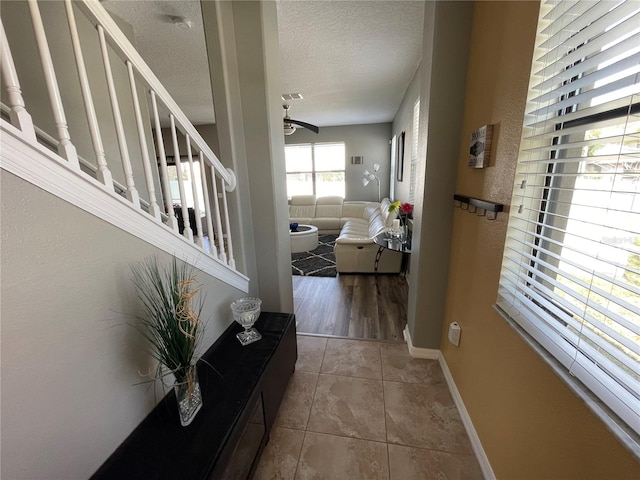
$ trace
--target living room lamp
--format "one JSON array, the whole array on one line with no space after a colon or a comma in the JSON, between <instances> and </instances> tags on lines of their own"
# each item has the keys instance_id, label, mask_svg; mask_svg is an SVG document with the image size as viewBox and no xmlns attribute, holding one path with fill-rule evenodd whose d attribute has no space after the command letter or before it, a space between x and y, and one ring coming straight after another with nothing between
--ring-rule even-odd
<instances>
[{"instance_id":1,"label":"living room lamp","mask_svg":"<svg viewBox=\"0 0 640 480\"><path fill-rule=\"evenodd\" d=\"M362 185L366 187L369 183L373 181L377 182L378 190L378 202L380 202L380 181L377 175L380 166L377 162L373 166L373 173L370 173L367 169L363 173Z\"/></svg>"}]
</instances>

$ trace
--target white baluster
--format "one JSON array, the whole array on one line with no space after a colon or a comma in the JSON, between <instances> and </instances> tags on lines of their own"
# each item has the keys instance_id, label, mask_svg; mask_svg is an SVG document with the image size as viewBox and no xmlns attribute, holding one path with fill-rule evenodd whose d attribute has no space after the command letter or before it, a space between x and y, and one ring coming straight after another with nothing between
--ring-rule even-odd
<instances>
[{"instance_id":1,"label":"white baluster","mask_svg":"<svg viewBox=\"0 0 640 480\"><path fill-rule=\"evenodd\" d=\"M153 173L149 157L148 148L142 117L139 100L132 63L127 59L126 63L128 71L133 103L139 142L142 156L143 166L149 197L149 212L156 220L161 221L161 213L157 201L155 190L155 185L153 179Z\"/></svg>"},{"instance_id":2,"label":"white baluster","mask_svg":"<svg viewBox=\"0 0 640 480\"><path fill-rule=\"evenodd\" d=\"M110 190L113 190L113 179L107 164L103 145L91 92L83 55L79 38L71 0L65 0L65 6L76 64L77 69L91 138L97 165L96 178Z\"/></svg>"},{"instance_id":3,"label":"white baluster","mask_svg":"<svg viewBox=\"0 0 640 480\"><path fill-rule=\"evenodd\" d=\"M168 226L175 231L179 230L177 221L173 207L172 199L169 180L163 137L160 123L155 91L151 89L151 98L154 121L154 126L156 134L156 142L160 163L162 189L166 211L168 218Z\"/></svg>"},{"instance_id":4,"label":"white baluster","mask_svg":"<svg viewBox=\"0 0 640 480\"><path fill-rule=\"evenodd\" d=\"M138 192L135 185L123 123L118 100L110 62L108 48L103 27L99 24L97 27L105 72L111 107L116 129L116 134L118 141L119 150L122 161L125 178L126 192L126 198L134 204L138 209L140 206L140 201Z\"/></svg>"},{"instance_id":5,"label":"white baluster","mask_svg":"<svg viewBox=\"0 0 640 480\"><path fill-rule=\"evenodd\" d=\"M28 0L28 4L32 20L35 38L39 53L46 85L50 100L59 141L58 148L58 153L68 161L70 167L76 170L80 169L79 161L75 147L71 142L59 88L43 24L38 5L36 0Z\"/></svg>"},{"instance_id":6,"label":"white baluster","mask_svg":"<svg viewBox=\"0 0 640 480\"><path fill-rule=\"evenodd\" d=\"M184 228L183 235L191 241L193 241L193 232L191 228L188 212L188 208L185 195L184 186L182 179L182 171L179 148L175 124L175 120L173 114L170 114L170 123L174 153L174 160L176 168L181 204L181 208Z\"/></svg>"},{"instance_id":7,"label":"white baluster","mask_svg":"<svg viewBox=\"0 0 640 480\"><path fill-rule=\"evenodd\" d=\"M217 181L215 168L211 168L210 171L212 182L212 186L214 198L214 204L216 227L216 238L218 246L218 252L219 258L222 262L227 263L227 259L226 250L224 243L224 237L220 212L220 207L219 196L217 190Z\"/></svg>"},{"instance_id":8,"label":"white baluster","mask_svg":"<svg viewBox=\"0 0 640 480\"><path fill-rule=\"evenodd\" d=\"M10 113L9 112L11 124L20 129L27 139L34 143L37 142L35 131L31 117L26 109L13 59L3 25L0 20L0 51L2 74L2 78L7 90Z\"/></svg>"},{"instance_id":9,"label":"white baluster","mask_svg":"<svg viewBox=\"0 0 640 480\"><path fill-rule=\"evenodd\" d=\"M204 201L205 216L209 240L210 250L210 254L217 258L218 258L218 252L214 240L214 231L212 223L211 211L207 180L207 169L209 168L205 162L204 154L201 150L199 154L199 160L203 193Z\"/></svg>"},{"instance_id":10,"label":"white baluster","mask_svg":"<svg viewBox=\"0 0 640 480\"><path fill-rule=\"evenodd\" d=\"M225 224L227 243L228 264L231 268L235 269L235 262L233 252L231 233L230 222L227 200L226 193L226 187L221 189L222 192L223 208Z\"/></svg>"},{"instance_id":11,"label":"white baluster","mask_svg":"<svg viewBox=\"0 0 640 480\"><path fill-rule=\"evenodd\" d=\"M202 248L204 248L204 244L202 232L201 210L200 210L197 186L195 178L194 165L192 154L191 140L189 135L185 135L187 150L187 154L190 173L192 193L194 201L194 208L197 238L197 244Z\"/></svg>"}]
</instances>

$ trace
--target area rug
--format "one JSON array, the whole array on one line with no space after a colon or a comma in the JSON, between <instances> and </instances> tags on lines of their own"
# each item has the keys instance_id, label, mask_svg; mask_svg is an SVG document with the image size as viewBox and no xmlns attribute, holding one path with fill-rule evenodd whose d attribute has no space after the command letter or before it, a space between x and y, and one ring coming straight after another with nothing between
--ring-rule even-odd
<instances>
[{"instance_id":1,"label":"area rug","mask_svg":"<svg viewBox=\"0 0 640 480\"><path fill-rule=\"evenodd\" d=\"M306 252L292 253L292 275L308 276L335 277L337 274L333 249L338 235L332 234L319 235L317 248L311 251Z\"/></svg>"}]
</instances>

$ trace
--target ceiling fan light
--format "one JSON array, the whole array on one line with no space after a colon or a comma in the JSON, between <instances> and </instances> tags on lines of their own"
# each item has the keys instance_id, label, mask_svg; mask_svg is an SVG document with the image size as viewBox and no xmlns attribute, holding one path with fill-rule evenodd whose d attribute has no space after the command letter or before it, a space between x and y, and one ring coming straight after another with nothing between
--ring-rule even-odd
<instances>
[{"instance_id":1,"label":"ceiling fan light","mask_svg":"<svg viewBox=\"0 0 640 480\"><path fill-rule=\"evenodd\" d=\"M317 126L298 120L291 119L288 114L288 111L290 107L286 102L283 106L285 113L283 118L284 124L284 134L289 135L293 134L296 130L294 124L307 129L317 134L319 133L319 129Z\"/></svg>"}]
</instances>

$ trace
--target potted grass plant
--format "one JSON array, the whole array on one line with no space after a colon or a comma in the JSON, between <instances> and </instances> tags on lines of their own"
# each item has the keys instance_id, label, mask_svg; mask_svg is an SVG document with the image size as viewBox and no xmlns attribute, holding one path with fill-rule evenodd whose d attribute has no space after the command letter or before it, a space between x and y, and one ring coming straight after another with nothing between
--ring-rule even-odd
<instances>
[{"instance_id":1,"label":"potted grass plant","mask_svg":"<svg viewBox=\"0 0 640 480\"><path fill-rule=\"evenodd\" d=\"M151 257L140 263L132 266L133 281L138 297L144 306L144 314L139 320L138 329L149 343L151 355L159 362L152 381L160 380L166 386L165 378L172 373L176 381L173 385L177 399L181 424L185 426L190 424L202 405L202 399L196 371L197 354L203 331L203 326L200 319L203 301L199 294L199 287L194 287L195 275L190 266L173 257L171 264L166 267L159 266L157 257Z\"/></svg>"}]
</instances>

